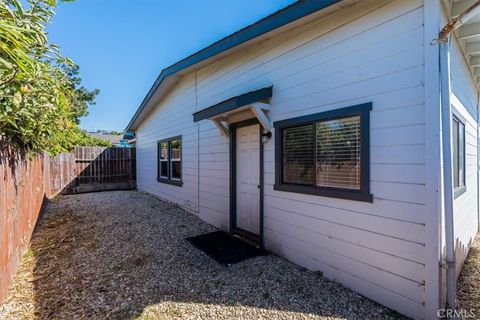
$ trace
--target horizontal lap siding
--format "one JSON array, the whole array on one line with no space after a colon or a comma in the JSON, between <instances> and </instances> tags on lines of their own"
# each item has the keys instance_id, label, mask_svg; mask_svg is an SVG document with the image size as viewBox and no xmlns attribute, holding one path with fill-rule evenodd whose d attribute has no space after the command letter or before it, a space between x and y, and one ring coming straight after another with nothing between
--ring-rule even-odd
<instances>
[{"instance_id":1,"label":"horizontal lap siding","mask_svg":"<svg viewBox=\"0 0 480 320\"><path fill-rule=\"evenodd\" d=\"M211 122L205 120L196 124L192 122L192 113L234 96L273 84L270 118L275 121L373 101L371 116L371 190L375 201L368 203L277 191L273 191L274 175L274 137L264 146L265 188L265 240L267 248L309 269L323 271L326 276L336 280L368 297L416 318L423 318L424 285L425 201L425 170L424 151L425 145L423 69L423 9L421 0L403 1L362 1L354 6L296 28L224 58L182 78L155 110L150 114L137 131L138 188L192 209L204 220L224 230L229 230L229 142ZM179 134L183 136L184 149L182 166L184 184L181 188L156 182L156 141Z\"/></svg>"},{"instance_id":2,"label":"horizontal lap siding","mask_svg":"<svg viewBox=\"0 0 480 320\"><path fill-rule=\"evenodd\" d=\"M201 109L236 95L273 84L270 118L275 121L372 101L371 124L371 187L374 198L373 204L293 193L274 191L274 136L265 146L265 241L268 248L309 269L318 270L363 294L411 316L423 318L425 233L424 226L425 180L424 148L425 144L423 72L423 10L421 1L398 1L390 3L363 2L350 9L287 32L242 52L223 59L198 71L198 104ZM200 215L206 215L205 219L220 220L229 210L228 192L216 193L228 186L228 141L219 134L212 124L205 121L200 125Z\"/></svg>"},{"instance_id":3,"label":"horizontal lap siding","mask_svg":"<svg viewBox=\"0 0 480 320\"><path fill-rule=\"evenodd\" d=\"M200 162L199 164L200 168L199 172L200 176L200 208L199 215L206 221L224 230L229 230L229 140L219 134L218 129L209 121L204 121L200 123L199 140L200 145L199 152Z\"/></svg>"},{"instance_id":4,"label":"horizontal lap siding","mask_svg":"<svg viewBox=\"0 0 480 320\"><path fill-rule=\"evenodd\" d=\"M457 274L459 274L471 244L478 231L478 206L477 189L478 185L477 178L477 123L476 118L478 93L474 83L456 40L453 39L451 49L451 79L453 95L452 98L452 106L465 118L466 158L466 192L454 200L455 239L455 245L457 264Z\"/></svg>"},{"instance_id":5,"label":"horizontal lap siding","mask_svg":"<svg viewBox=\"0 0 480 320\"><path fill-rule=\"evenodd\" d=\"M137 138L137 189L156 195L161 198L178 204L192 211L197 211L198 206L197 169L197 131L196 126L192 124L191 115L195 110L194 76L190 75L181 79L175 88L161 103L161 107L154 110L142 123L136 132ZM157 141L182 134L182 175L183 185L180 187L157 182Z\"/></svg>"}]
</instances>

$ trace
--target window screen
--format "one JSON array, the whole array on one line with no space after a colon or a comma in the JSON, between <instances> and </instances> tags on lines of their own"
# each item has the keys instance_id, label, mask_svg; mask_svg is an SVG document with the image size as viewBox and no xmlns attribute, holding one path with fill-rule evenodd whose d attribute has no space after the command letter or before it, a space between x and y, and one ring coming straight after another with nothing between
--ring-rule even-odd
<instances>
[{"instance_id":1,"label":"window screen","mask_svg":"<svg viewBox=\"0 0 480 320\"><path fill-rule=\"evenodd\" d=\"M373 198L370 192L370 154L370 112L372 108L371 102L360 105L274 122L275 132L275 190L318 195L371 202Z\"/></svg>"},{"instance_id":2,"label":"window screen","mask_svg":"<svg viewBox=\"0 0 480 320\"><path fill-rule=\"evenodd\" d=\"M168 178L168 142L160 142L159 145L160 152L159 159L159 164L160 168L159 172L159 176L163 178Z\"/></svg>"},{"instance_id":3,"label":"window screen","mask_svg":"<svg viewBox=\"0 0 480 320\"><path fill-rule=\"evenodd\" d=\"M181 142L180 138L175 140L170 141L171 155L171 178L175 180L180 180L181 178Z\"/></svg>"},{"instance_id":4,"label":"window screen","mask_svg":"<svg viewBox=\"0 0 480 320\"><path fill-rule=\"evenodd\" d=\"M360 116L350 117L327 121L321 121L316 123L316 185L320 186L355 189L360 189Z\"/></svg>"},{"instance_id":5,"label":"window screen","mask_svg":"<svg viewBox=\"0 0 480 320\"><path fill-rule=\"evenodd\" d=\"M291 183L307 185L313 184L314 160L314 152L313 148L314 144L313 129L313 124L301 126L283 129L283 132L283 181L286 183Z\"/></svg>"},{"instance_id":6,"label":"window screen","mask_svg":"<svg viewBox=\"0 0 480 320\"><path fill-rule=\"evenodd\" d=\"M314 124L297 126L283 129L283 182L304 185L311 185L315 183L316 186L356 189L360 189L360 116L352 116L333 120L319 121Z\"/></svg>"},{"instance_id":7,"label":"window screen","mask_svg":"<svg viewBox=\"0 0 480 320\"><path fill-rule=\"evenodd\" d=\"M459 148L458 155L458 159L459 166L458 164L459 180L459 186L465 186L465 128L463 124L459 122L459 130L458 137L459 135L458 144L458 150Z\"/></svg>"}]
</instances>

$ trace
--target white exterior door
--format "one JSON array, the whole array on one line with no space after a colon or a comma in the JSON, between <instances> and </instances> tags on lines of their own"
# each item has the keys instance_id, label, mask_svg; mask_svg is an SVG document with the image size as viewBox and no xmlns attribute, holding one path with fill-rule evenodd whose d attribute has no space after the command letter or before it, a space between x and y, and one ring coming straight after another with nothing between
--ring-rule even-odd
<instances>
[{"instance_id":1,"label":"white exterior door","mask_svg":"<svg viewBox=\"0 0 480 320\"><path fill-rule=\"evenodd\" d=\"M260 222L260 210L259 206L260 202L259 172L260 154L259 150L260 148L259 134L260 126L257 124L238 128L236 132L236 222L236 226L241 229L251 232L258 235L260 230L259 224Z\"/></svg>"}]
</instances>

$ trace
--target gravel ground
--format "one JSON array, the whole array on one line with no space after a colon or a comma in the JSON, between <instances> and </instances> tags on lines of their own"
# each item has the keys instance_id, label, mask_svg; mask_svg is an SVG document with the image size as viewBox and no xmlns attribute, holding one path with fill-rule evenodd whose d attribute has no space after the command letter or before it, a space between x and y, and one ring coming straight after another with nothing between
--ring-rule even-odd
<instances>
[{"instance_id":1,"label":"gravel ground","mask_svg":"<svg viewBox=\"0 0 480 320\"><path fill-rule=\"evenodd\" d=\"M457 285L458 290L457 295L458 301L460 308L476 315L472 318L480 318L480 236L477 236L471 247L467 258L463 266Z\"/></svg>"},{"instance_id":2,"label":"gravel ground","mask_svg":"<svg viewBox=\"0 0 480 320\"><path fill-rule=\"evenodd\" d=\"M0 309L0 319L173 319L177 318L194 319L395 319L402 318L396 313L322 277L320 273L310 272L274 255L258 257L227 267L220 265L192 246L185 238L215 230L191 214L148 195L133 191L117 191L58 197L50 203L15 277L5 304Z\"/></svg>"}]
</instances>

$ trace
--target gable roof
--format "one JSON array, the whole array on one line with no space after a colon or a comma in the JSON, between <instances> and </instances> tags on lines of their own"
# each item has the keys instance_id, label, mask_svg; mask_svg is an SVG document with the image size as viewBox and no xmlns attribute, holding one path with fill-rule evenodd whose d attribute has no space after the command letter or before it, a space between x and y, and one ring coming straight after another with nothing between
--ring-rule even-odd
<instances>
[{"instance_id":1,"label":"gable roof","mask_svg":"<svg viewBox=\"0 0 480 320\"><path fill-rule=\"evenodd\" d=\"M155 93L169 78L184 70L207 60L224 52L292 22L323 9L331 5L341 1L342 0L308 0L304 1L298 1L236 32L191 55L164 69L161 72L127 126L126 131L130 131L135 128L140 116L146 109L147 104L152 98ZM168 88L168 83L164 85Z\"/></svg>"}]
</instances>

